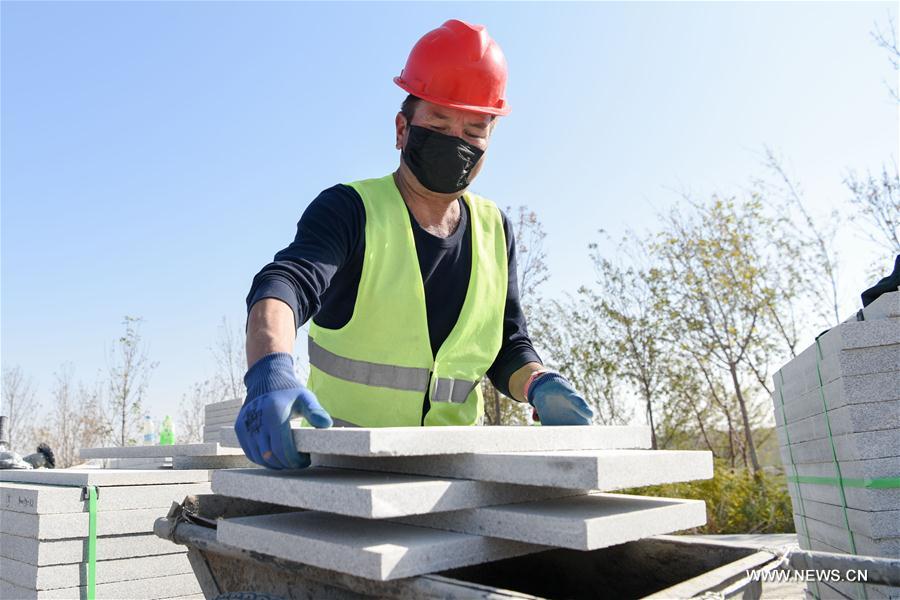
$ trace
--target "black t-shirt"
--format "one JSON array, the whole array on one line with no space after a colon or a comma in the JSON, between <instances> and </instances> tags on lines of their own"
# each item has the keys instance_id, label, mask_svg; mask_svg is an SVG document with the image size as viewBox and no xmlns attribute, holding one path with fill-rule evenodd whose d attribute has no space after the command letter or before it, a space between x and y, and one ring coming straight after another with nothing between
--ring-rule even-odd
<instances>
[{"instance_id":1,"label":"black t-shirt","mask_svg":"<svg viewBox=\"0 0 900 600\"><path fill-rule=\"evenodd\" d=\"M344 326L352 315L360 279L365 247L365 212L362 200L353 187L338 184L321 192L305 210L298 223L294 242L274 255L274 260L262 268L254 278L247 299L248 314L254 302L267 297L278 298L292 307L297 328L311 317L317 325L334 329ZM424 286L430 342L434 354L454 327L464 302L471 270L471 232L468 206L460 198L461 217L457 228L448 238L439 238L424 230L408 209ZM508 396L509 376L528 362L541 362L527 334L526 324L519 300L514 235L507 217L501 211L507 246L509 283L504 317L502 346L487 375L496 388Z\"/></svg>"}]
</instances>

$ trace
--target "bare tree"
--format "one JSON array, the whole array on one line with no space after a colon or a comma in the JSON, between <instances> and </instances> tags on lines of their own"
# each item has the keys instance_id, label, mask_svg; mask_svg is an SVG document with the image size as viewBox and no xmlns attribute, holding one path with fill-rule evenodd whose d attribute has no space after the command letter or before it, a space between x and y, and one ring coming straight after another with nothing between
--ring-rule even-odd
<instances>
[{"instance_id":1,"label":"bare tree","mask_svg":"<svg viewBox=\"0 0 900 600\"><path fill-rule=\"evenodd\" d=\"M140 335L139 329L142 318L124 316L125 333L115 343L109 357L110 363L108 367L111 421L115 424L117 443L122 446L135 443L136 439L134 435L141 417L143 397L149 382L150 372L159 364L149 360L147 351Z\"/></svg>"},{"instance_id":2,"label":"bare tree","mask_svg":"<svg viewBox=\"0 0 900 600\"><path fill-rule=\"evenodd\" d=\"M537 323L537 331L543 345L549 349L548 363L559 369L583 395L586 401L596 409L596 421L604 425L615 425L627 423L631 416L618 387L618 359L615 346L610 342L612 338L600 308L601 300L595 291L582 285L575 296L562 301L551 301L548 311L542 311Z\"/></svg>"},{"instance_id":3,"label":"bare tree","mask_svg":"<svg viewBox=\"0 0 900 600\"><path fill-rule=\"evenodd\" d=\"M603 331L608 333L609 354L615 355L615 365L610 367L619 376L633 385L644 406L644 410L651 433L652 449L658 448L658 424L655 416L658 404L663 400L666 386L667 373L671 370L669 359L674 356L666 347L667 321L656 305L654 286L660 284L647 269L639 267L637 255L646 255L642 242L633 234L629 234L620 243L617 256L611 261L602 255L597 244L590 245L596 276L596 314L604 323Z\"/></svg>"},{"instance_id":4,"label":"bare tree","mask_svg":"<svg viewBox=\"0 0 900 600\"><path fill-rule=\"evenodd\" d=\"M887 20L887 26L883 28L877 23L875 23L874 29L869 33L877 45L887 51L888 55L888 59L895 71L900 70L900 49L898 45L897 33L892 16L889 14ZM896 79L893 86L885 82L885 84L894 100L900 103L900 91L896 88Z\"/></svg>"},{"instance_id":5,"label":"bare tree","mask_svg":"<svg viewBox=\"0 0 900 600\"><path fill-rule=\"evenodd\" d=\"M519 296L526 314L531 310L533 301L537 299L539 288L549 279L549 272L544 245L546 234L536 213L523 205L518 207L518 214L514 226L518 275Z\"/></svg>"},{"instance_id":6,"label":"bare tree","mask_svg":"<svg viewBox=\"0 0 900 600\"><path fill-rule=\"evenodd\" d=\"M99 380L91 384L78 383L78 416L77 420L79 425L78 442L79 448L104 446L113 440L113 429L105 413L103 396L104 384Z\"/></svg>"},{"instance_id":7,"label":"bare tree","mask_svg":"<svg viewBox=\"0 0 900 600\"><path fill-rule=\"evenodd\" d=\"M177 432L179 443L193 443L202 441L202 435L205 419L205 408L207 404L238 398L242 399L246 397L246 388L243 381L243 377L246 371L245 350L245 333L239 329L232 326L224 315L217 330L217 337L210 351L214 359L215 370L210 378L192 384L190 391L183 395L179 415L179 426ZM300 363L295 358L295 364Z\"/></svg>"},{"instance_id":8,"label":"bare tree","mask_svg":"<svg viewBox=\"0 0 900 600\"><path fill-rule=\"evenodd\" d=\"M841 323L839 272L839 258L835 248L835 238L839 221L838 215L833 212L830 219L825 222L817 221L807 209L803 197L800 185L787 174L782 161L771 148L765 147L765 165L775 177L776 182L756 181L762 192L780 196L787 205L787 209L794 209L800 218L789 218L784 221L793 231L804 252L799 257L803 261L785 261L783 270L788 270L793 264L799 266L782 283L789 286L791 281L800 282L813 294L830 299L830 314L826 317L829 325ZM789 345L795 345L797 336L782 324L782 333ZM820 302L814 302L813 306L821 306ZM777 206L772 207L779 210Z\"/></svg>"},{"instance_id":9,"label":"bare tree","mask_svg":"<svg viewBox=\"0 0 900 600\"><path fill-rule=\"evenodd\" d=\"M202 441L205 422L205 408L208 404L222 400L217 391L218 387L212 380L207 380L193 384L190 392L184 395L181 404L179 427L177 428L178 443L196 443Z\"/></svg>"},{"instance_id":10,"label":"bare tree","mask_svg":"<svg viewBox=\"0 0 900 600\"><path fill-rule=\"evenodd\" d=\"M860 227L866 237L885 252L888 258L900 253L900 177L896 163L891 171L884 165L880 177L872 176L870 172L865 178L859 177L852 173L843 180L851 193L850 202L855 208L852 218Z\"/></svg>"},{"instance_id":11,"label":"bare tree","mask_svg":"<svg viewBox=\"0 0 900 600\"><path fill-rule=\"evenodd\" d=\"M697 366L714 365L717 370L708 374L710 392L716 390L718 382L727 381L739 412L744 438L732 440L738 447L732 453L748 453L748 463L756 473L760 467L753 438L754 388L757 384L751 366L756 358L767 361L778 352L777 337L769 320L782 292L771 284L766 275L781 268L784 261L789 260L772 241L790 237L778 227L780 223L765 214L760 198L755 195L743 200L715 197L708 203L691 202L692 214L685 215L677 207L668 216L653 248L665 266L660 275L667 285L660 303L666 308L680 350L695 359ZM720 404L730 422L729 400L723 398Z\"/></svg>"},{"instance_id":12,"label":"bare tree","mask_svg":"<svg viewBox=\"0 0 900 600\"><path fill-rule=\"evenodd\" d=\"M515 274L518 287L520 303L527 322L536 316L540 286L546 282L549 276L544 247L545 231L536 213L523 205L517 208L516 217L511 221L515 243L517 274ZM530 408L514 400L503 397L486 377L482 383L482 392L485 403L485 422L489 425L497 425L526 424L531 413ZM507 216L513 212L511 207L506 207Z\"/></svg>"},{"instance_id":13,"label":"bare tree","mask_svg":"<svg viewBox=\"0 0 900 600\"><path fill-rule=\"evenodd\" d=\"M246 369L244 348L245 344L245 333L238 328L233 327L224 315L218 328L216 343L211 349L216 365L214 381L222 400L238 398L243 398L247 395L243 379Z\"/></svg>"},{"instance_id":14,"label":"bare tree","mask_svg":"<svg viewBox=\"0 0 900 600\"><path fill-rule=\"evenodd\" d=\"M46 443L54 452L57 468L66 468L81 462L78 453L79 448L101 446L112 437L112 430L103 411L101 385L88 386L75 382L73 378L74 366L70 363L65 363L54 375L54 383L51 391L52 401L49 411L44 414L44 419L33 429L33 435L36 440Z\"/></svg>"},{"instance_id":15,"label":"bare tree","mask_svg":"<svg viewBox=\"0 0 900 600\"><path fill-rule=\"evenodd\" d=\"M45 421L39 425L37 436L48 444L54 452L57 463L57 468L65 468L74 464L77 460L79 429L78 422L79 418L77 402L75 395L75 385L72 380L74 367L71 363L65 363L54 375L54 382L51 393L52 399L52 407Z\"/></svg>"},{"instance_id":16,"label":"bare tree","mask_svg":"<svg viewBox=\"0 0 900 600\"><path fill-rule=\"evenodd\" d=\"M31 445L32 440L28 439L31 430L38 414L40 406L36 399L34 387L31 377L26 377L19 365L14 367L4 367L2 371L2 380L3 384L2 395L3 406L0 410L0 414L5 414L8 418L10 448L24 450L26 445Z\"/></svg>"}]
</instances>

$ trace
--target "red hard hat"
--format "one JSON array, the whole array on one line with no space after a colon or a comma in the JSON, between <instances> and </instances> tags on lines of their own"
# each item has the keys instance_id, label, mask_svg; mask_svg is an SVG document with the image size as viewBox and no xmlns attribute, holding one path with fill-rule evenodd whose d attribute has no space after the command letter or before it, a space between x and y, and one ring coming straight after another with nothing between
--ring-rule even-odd
<instances>
[{"instance_id":1,"label":"red hard hat","mask_svg":"<svg viewBox=\"0 0 900 600\"><path fill-rule=\"evenodd\" d=\"M511 110L504 96L507 78L507 64L499 45L490 37L485 27L452 19L445 22L442 26L427 33L414 46L400 75L392 80L410 94L439 105L493 115L507 115Z\"/></svg>"}]
</instances>

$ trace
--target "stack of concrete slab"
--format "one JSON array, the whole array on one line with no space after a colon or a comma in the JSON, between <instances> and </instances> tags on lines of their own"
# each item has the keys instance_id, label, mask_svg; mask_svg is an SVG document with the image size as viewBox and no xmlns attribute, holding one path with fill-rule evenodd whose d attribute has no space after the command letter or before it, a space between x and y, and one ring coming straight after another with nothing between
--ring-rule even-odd
<instances>
[{"instance_id":1,"label":"stack of concrete slab","mask_svg":"<svg viewBox=\"0 0 900 600\"><path fill-rule=\"evenodd\" d=\"M233 425L242 404L241 399L206 404L204 418L203 442L194 444L183 444L140 446L81 448L78 455L83 459L99 462L102 468L136 469L167 467L178 469L206 469L248 467L255 466L245 456L238 443L228 448L219 444L220 431L225 429L233 434Z\"/></svg>"},{"instance_id":2,"label":"stack of concrete slab","mask_svg":"<svg viewBox=\"0 0 900 600\"><path fill-rule=\"evenodd\" d=\"M204 443L139 446L83 448L79 450L80 457L85 459L149 461L161 461L171 458L171 462L166 465L176 469L206 469L248 467L254 464L245 457L241 448L225 447L216 442L202 442Z\"/></svg>"},{"instance_id":3,"label":"stack of concrete slab","mask_svg":"<svg viewBox=\"0 0 900 600\"><path fill-rule=\"evenodd\" d=\"M706 520L704 501L622 495L607 492L628 487L710 478L714 474L710 452L651 450L648 427L485 427L335 428L323 430L296 427L293 433L298 451L311 453L314 466L303 470L229 469L214 472L212 486L214 493L302 509L295 512L223 519L218 522L217 537L220 542L248 550L368 579L383 580L412 576L538 552L553 547L592 550L649 536L702 526Z\"/></svg>"},{"instance_id":4,"label":"stack of concrete slab","mask_svg":"<svg viewBox=\"0 0 900 600\"><path fill-rule=\"evenodd\" d=\"M234 399L226 401L213 403L205 405L203 437L203 442L220 442L219 433L223 427L233 427L241 407L243 403L243 399Z\"/></svg>"},{"instance_id":5,"label":"stack of concrete slab","mask_svg":"<svg viewBox=\"0 0 900 600\"><path fill-rule=\"evenodd\" d=\"M776 373L773 399L781 456L786 471L800 545L805 549L896 558L900 558L900 291L883 295L862 311L864 320L850 319L830 330ZM885 591L870 585L876 598Z\"/></svg>"},{"instance_id":6,"label":"stack of concrete slab","mask_svg":"<svg viewBox=\"0 0 900 600\"><path fill-rule=\"evenodd\" d=\"M172 468L172 457L129 458L114 458L85 459L84 463L76 466L79 468L88 468L93 467L105 469L139 469Z\"/></svg>"},{"instance_id":7,"label":"stack of concrete slab","mask_svg":"<svg viewBox=\"0 0 900 600\"><path fill-rule=\"evenodd\" d=\"M88 503L83 494L84 486L96 486L96 598L162 599L167 598L201 598L199 585L188 561L184 548L153 536L153 522L166 512L173 501L181 502L186 495L210 493L209 470L115 470L89 469L54 470L38 469L23 471L0 471L0 598L87 598L89 515Z\"/></svg>"}]
</instances>

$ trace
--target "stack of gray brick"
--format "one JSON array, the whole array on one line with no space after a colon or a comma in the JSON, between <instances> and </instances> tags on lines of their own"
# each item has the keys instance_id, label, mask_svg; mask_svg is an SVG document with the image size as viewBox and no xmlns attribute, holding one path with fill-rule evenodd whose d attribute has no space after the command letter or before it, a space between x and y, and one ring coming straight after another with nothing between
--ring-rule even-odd
<instances>
[{"instance_id":1,"label":"stack of gray brick","mask_svg":"<svg viewBox=\"0 0 900 600\"><path fill-rule=\"evenodd\" d=\"M186 549L153 535L153 522L166 512L173 501L182 501L187 494L210 493L209 471L71 469L67 470L36 470L0 471L0 599L87 598L87 574L89 521L88 502L82 497L82 486L96 486L98 490L96 521L96 598L164 599L198 599L203 597L186 555Z\"/></svg>"},{"instance_id":2,"label":"stack of gray brick","mask_svg":"<svg viewBox=\"0 0 900 600\"><path fill-rule=\"evenodd\" d=\"M781 457L787 477L800 546L812 550L900 558L900 383L900 291L885 294L863 310L864 320L850 319L828 331L775 374L773 400ZM813 595L843 594L852 597L864 594L877 598L900 592L874 586L822 584L808 586Z\"/></svg>"},{"instance_id":3,"label":"stack of gray brick","mask_svg":"<svg viewBox=\"0 0 900 600\"><path fill-rule=\"evenodd\" d=\"M233 435L233 425L242 404L240 399L208 404L204 408L204 417L203 442L192 444L153 445L147 446L123 446L84 448L79 450L80 458L91 461L104 469L147 469L151 468L206 469L250 467L254 464L247 459L237 443L227 448L219 444L220 432L224 429Z\"/></svg>"},{"instance_id":4,"label":"stack of gray brick","mask_svg":"<svg viewBox=\"0 0 900 600\"><path fill-rule=\"evenodd\" d=\"M312 454L313 466L305 470L225 469L213 473L212 485L214 493L297 508L294 512L219 520L216 538L224 544L365 578L385 581L542 551L552 547L592 550L649 536L698 527L707 522L704 501L622 495L608 492L629 487L713 477L712 458L708 451L649 451L650 435L647 427L443 427L315 430L296 427L293 434L298 450Z\"/></svg>"},{"instance_id":5,"label":"stack of gray brick","mask_svg":"<svg viewBox=\"0 0 900 600\"><path fill-rule=\"evenodd\" d=\"M220 429L225 426L233 427L235 421L243 403L243 399L233 399L226 401L213 403L205 405L204 414L204 425L202 438L204 442L219 442Z\"/></svg>"},{"instance_id":6,"label":"stack of gray brick","mask_svg":"<svg viewBox=\"0 0 900 600\"><path fill-rule=\"evenodd\" d=\"M206 469L248 467L253 465L240 448L224 447L216 442L201 442L203 443L142 446L126 446L83 448L78 451L82 459L98 459L104 461L120 461L117 466L105 465L106 468L136 468L128 464L122 465L121 461L133 461L139 464L147 464L142 468L169 467L176 469Z\"/></svg>"}]
</instances>

